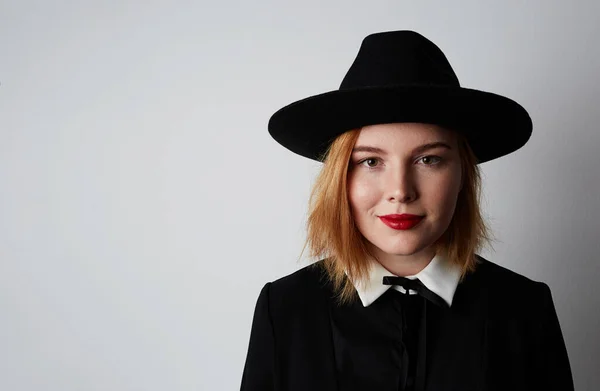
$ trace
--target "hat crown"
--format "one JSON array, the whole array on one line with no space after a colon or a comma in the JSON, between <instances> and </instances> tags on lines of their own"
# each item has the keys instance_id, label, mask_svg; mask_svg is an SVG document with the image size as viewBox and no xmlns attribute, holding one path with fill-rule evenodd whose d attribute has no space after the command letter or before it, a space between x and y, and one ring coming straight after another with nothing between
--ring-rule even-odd
<instances>
[{"instance_id":1,"label":"hat crown","mask_svg":"<svg viewBox=\"0 0 600 391\"><path fill-rule=\"evenodd\" d=\"M408 85L434 85L459 87L460 85L457 77L443 52L432 42L417 32L407 30L376 33L369 35L363 40L356 58L346 74L340 86L340 90L357 88Z\"/></svg>"}]
</instances>

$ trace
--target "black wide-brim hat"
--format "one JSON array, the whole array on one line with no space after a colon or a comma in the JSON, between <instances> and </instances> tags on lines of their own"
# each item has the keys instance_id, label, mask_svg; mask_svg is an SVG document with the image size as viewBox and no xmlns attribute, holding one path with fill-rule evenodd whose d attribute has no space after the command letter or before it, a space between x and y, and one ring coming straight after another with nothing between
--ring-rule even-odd
<instances>
[{"instance_id":1,"label":"black wide-brim hat","mask_svg":"<svg viewBox=\"0 0 600 391\"><path fill-rule=\"evenodd\" d=\"M402 122L415 122L436 124L464 134L479 163L489 161L516 151L528 141L532 132L532 121L526 110L516 102L506 97L489 92L461 87L457 77L442 51L430 40L413 31L391 31L368 35L363 41L356 57L338 89L303 99L287 105L273 114L268 123L268 131L276 141L296 154L322 162L328 147L337 136L347 131L369 125Z\"/></svg>"}]
</instances>

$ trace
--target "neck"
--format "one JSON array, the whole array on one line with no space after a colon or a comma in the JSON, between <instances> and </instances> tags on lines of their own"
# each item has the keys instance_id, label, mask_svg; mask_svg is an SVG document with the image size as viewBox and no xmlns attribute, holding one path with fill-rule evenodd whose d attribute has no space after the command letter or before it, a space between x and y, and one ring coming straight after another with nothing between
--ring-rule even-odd
<instances>
[{"instance_id":1,"label":"neck","mask_svg":"<svg viewBox=\"0 0 600 391\"><path fill-rule=\"evenodd\" d=\"M408 255L402 255L386 253L377 248L371 250L380 264L390 272L398 276L408 276L417 274L427 266L435 256L436 252L434 247L432 246L427 248L420 251L420 252Z\"/></svg>"}]
</instances>

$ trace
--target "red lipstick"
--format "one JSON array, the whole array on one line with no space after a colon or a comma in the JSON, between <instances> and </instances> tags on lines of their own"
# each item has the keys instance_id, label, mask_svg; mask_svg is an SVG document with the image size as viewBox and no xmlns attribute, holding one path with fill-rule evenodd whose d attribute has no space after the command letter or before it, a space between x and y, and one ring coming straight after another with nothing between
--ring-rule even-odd
<instances>
[{"instance_id":1,"label":"red lipstick","mask_svg":"<svg viewBox=\"0 0 600 391\"><path fill-rule=\"evenodd\" d=\"M383 223L393 229L400 230L407 230L415 226L422 220L424 216L413 215L409 214L389 214L391 215L379 216L379 217Z\"/></svg>"}]
</instances>

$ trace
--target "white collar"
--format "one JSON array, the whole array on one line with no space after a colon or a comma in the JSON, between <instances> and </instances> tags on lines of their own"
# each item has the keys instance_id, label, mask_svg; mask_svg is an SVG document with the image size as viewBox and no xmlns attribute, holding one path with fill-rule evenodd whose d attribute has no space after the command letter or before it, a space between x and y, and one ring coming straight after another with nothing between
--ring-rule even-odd
<instances>
[{"instance_id":1,"label":"white collar","mask_svg":"<svg viewBox=\"0 0 600 391\"><path fill-rule=\"evenodd\" d=\"M436 254L426 267L416 274L411 276L405 276L406 278L413 279L418 278L424 285L443 299L451 306L453 299L460 277L460 266L450 263L446 257L440 254ZM379 262L372 260L370 264L369 277L367 281L355 282L354 285L365 308L372 303L391 287L403 293L407 292L403 287L399 286L384 285L382 281L384 276L394 275L382 266ZM408 294L416 294L414 290L409 290Z\"/></svg>"}]
</instances>

